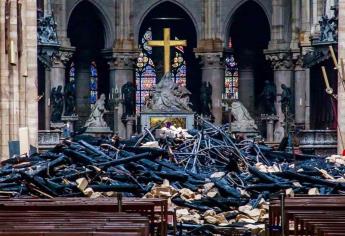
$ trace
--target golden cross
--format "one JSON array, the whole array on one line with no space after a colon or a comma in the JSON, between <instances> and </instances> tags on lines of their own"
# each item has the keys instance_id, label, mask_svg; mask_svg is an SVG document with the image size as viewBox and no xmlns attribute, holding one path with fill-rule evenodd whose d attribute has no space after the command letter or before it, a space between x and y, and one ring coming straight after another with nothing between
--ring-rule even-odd
<instances>
[{"instance_id":1,"label":"golden cross","mask_svg":"<svg viewBox=\"0 0 345 236\"><path fill-rule=\"evenodd\" d=\"M157 46L162 47L164 47L164 74L170 72L170 47L183 46L187 46L187 41L185 40L170 40L170 28L164 28L164 40L152 40L148 41L148 45L153 47Z\"/></svg>"}]
</instances>

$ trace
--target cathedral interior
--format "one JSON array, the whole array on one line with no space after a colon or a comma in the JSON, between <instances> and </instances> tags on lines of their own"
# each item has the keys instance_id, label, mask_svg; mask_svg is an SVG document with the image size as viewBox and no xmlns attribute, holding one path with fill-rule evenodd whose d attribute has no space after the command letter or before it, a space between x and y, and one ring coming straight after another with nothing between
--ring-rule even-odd
<instances>
[{"instance_id":1,"label":"cathedral interior","mask_svg":"<svg viewBox=\"0 0 345 236\"><path fill-rule=\"evenodd\" d=\"M114 88L120 89L128 81L132 82L136 89L135 101L136 107L133 115L136 120L133 125L131 134L140 132L140 114L143 110L145 101L165 73L163 59L166 52L162 47L148 45L149 40L162 40L164 28L170 28L170 40L186 40L186 46L170 47L171 72L176 82L184 86L191 92L190 99L192 109L195 113L210 117L215 124L224 124L234 119L228 113L221 95L239 100L252 116L264 138L270 142L277 143L281 141L283 129L287 129L285 115L281 108L282 84L286 85L291 94L289 109L289 122L302 131L308 131L303 137L311 142L310 129L315 131L327 130L327 138L333 137L333 144L324 148L335 149L337 146L337 102L324 92L324 87L321 66L325 67L334 94L337 94L337 72L331 69L334 65L329 49L331 45L337 55L338 2L334 0L324 1L319 0L311 1L256 0L248 1L134 1L47 1L39 0L37 4L38 17L44 18L51 15L55 25L51 28L56 34L53 42L38 42L38 94L44 94L38 105L39 109L38 130L49 130L51 126L51 118L52 108L49 104L52 89L59 85L63 86L69 82L69 70L75 71L75 115L79 118L73 122L75 130L82 128L90 113L90 98L94 103L101 93L105 93L107 106L112 107ZM120 106L116 117L108 114L105 118L110 128L124 137L128 138L124 108ZM210 99L211 109L209 113L200 105L203 101L202 82L210 83L212 90ZM94 83L96 87L92 98L90 86L90 64L94 62L98 73ZM272 107L274 129L267 134L267 120L262 116L271 112ZM277 89L270 96L266 86L267 81Z\"/></svg>"},{"instance_id":2,"label":"cathedral interior","mask_svg":"<svg viewBox=\"0 0 345 236\"><path fill-rule=\"evenodd\" d=\"M267 235L267 223L274 226L274 206L283 210L285 198L293 192L303 195L324 195L343 194L345 173L345 71L344 67L345 47L345 0L0 0L0 203L3 195L15 197L28 195L46 198L65 197L60 203L65 205L69 197L84 197L117 196L117 210L130 206L127 197L164 198L180 207L172 213L179 224L180 235L224 235L229 235L234 223L242 223L241 227L260 233L250 235ZM143 219L143 233L130 235L168 235L167 216L156 230ZM282 215L278 223L281 233L268 235L296 235L287 229ZM311 230L304 235L345 235L345 228L339 227L340 234L316 234ZM198 228L205 223L218 226L215 228ZM229 205L242 210L235 213L229 210ZM268 200L281 195L280 203ZM109 202L99 200L99 204L106 207ZM233 225L227 229L216 228L224 225ZM254 215L253 210L261 211L258 216Z\"/></svg>"}]
</instances>

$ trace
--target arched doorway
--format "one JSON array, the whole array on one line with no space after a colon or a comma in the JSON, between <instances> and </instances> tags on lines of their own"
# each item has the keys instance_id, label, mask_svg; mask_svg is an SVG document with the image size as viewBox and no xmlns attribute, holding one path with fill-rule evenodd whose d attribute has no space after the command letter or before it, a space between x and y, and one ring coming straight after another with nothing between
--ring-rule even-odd
<instances>
[{"instance_id":1,"label":"arched doorway","mask_svg":"<svg viewBox=\"0 0 345 236\"><path fill-rule=\"evenodd\" d=\"M226 68L236 72L233 76L234 81L231 85L237 85L235 80L238 80L238 97L254 117L258 117L262 111L260 101L260 94L263 89L265 80L273 81L273 72L268 61L265 60L265 56L263 50L267 48L270 40L270 26L267 16L259 4L253 1L247 1L238 8L233 15L230 21L228 39L226 47L226 61L225 65L230 66L234 64L226 63L234 60L237 64L237 71L232 68ZM231 73L225 76L229 76L231 81Z\"/></svg>"},{"instance_id":2,"label":"arched doorway","mask_svg":"<svg viewBox=\"0 0 345 236\"><path fill-rule=\"evenodd\" d=\"M198 104L199 98L199 93L201 82L201 73L198 61L195 57L193 50L197 45L197 33L193 22L190 16L179 6L171 2L167 1L156 6L146 15L140 27L139 37L138 41L142 50L143 50L152 61L153 73L148 74L148 79L157 83L163 74L163 61L164 55L163 48L159 47L154 47L151 49L146 50L144 47L145 39L149 35L154 40L163 40L163 28L171 28L171 39L182 39L187 40L187 47L182 48L180 47L171 48L171 66L175 79L179 80L183 84L192 92L191 101L194 104ZM141 89L140 86L137 73L137 90L140 94ZM138 99L143 99L137 94L137 104L141 102ZM177 67L174 70L174 59ZM176 62L179 57L178 64L177 66Z\"/></svg>"},{"instance_id":3,"label":"arched doorway","mask_svg":"<svg viewBox=\"0 0 345 236\"><path fill-rule=\"evenodd\" d=\"M76 47L76 51L72 60L75 65L76 74L77 102L77 113L81 121L79 125L83 125L90 113L91 105L95 97L99 97L101 93L109 94L109 70L106 61L102 55L101 50L105 48L105 28L100 16L101 14L97 7L87 1L82 1L74 9L69 20L67 32L71 42L72 46ZM97 71L97 78L92 78L90 70L91 64L96 65ZM96 86L90 85L92 84L91 79L95 81Z\"/></svg>"}]
</instances>

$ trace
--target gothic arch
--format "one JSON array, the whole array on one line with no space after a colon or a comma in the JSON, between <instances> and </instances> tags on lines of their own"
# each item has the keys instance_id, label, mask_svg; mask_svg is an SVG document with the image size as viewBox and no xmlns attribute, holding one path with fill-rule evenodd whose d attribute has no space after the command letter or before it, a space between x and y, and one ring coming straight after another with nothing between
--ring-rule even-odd
<instances>
[{"instance_id":1,"label":"gothic arch","mask_svg":"<svg viewBox=\"0 0 345 236\"><path fill-rule=\"evenodd\" d=\"M138 43L138 41L140 29L145 19L150 12L155 8L161 4L167 2L169 2L181 8L189 17L192 21L194 25L192 26L195 28L196 32L197 40L199 39L200 31L199 25L198 22L192 12L182 3L176 0L162 0L160 1L155 2L157 3L148 4L148 6L145 10L140 12L140 17L138 17L135 23L136 26L134 34L135 34L134 37L136 43Z\"/></svg>"},{"instance_id":2,"label":"gothic arch","mask_svg":"<svg viewBox=\"0 0 345 236\"><path fill-rule=\"evenodd\" d=\"M104 28L104 36L105 48L110 48L112 47L115 36L114 30L112 26L111 19L110 21L111 18L102 4L100 0L77 0L74 4L70 11L67 15L68 15L68 21L68 26L72 15L74 11L79 5L80 3L84 2L88 2L92 4L95 8L102 23Z\"/></svg>"},{"instance_id":3,"label":"gothic arch","mask_svg":"<svg viewBox=\"0 0 345 236\"><path fill-rule=\"evenodd\" d=\"M224 29L223 33L223 37L224 47L226 47L230 33L231 26L233 22L233 19L238 9L239 9L245 4L249 2L253 2L257 4L259 8L263 11L266 16L268 24L269 24L270 30L272 29L271 14L272 14L270 10L268 8L263 2L262 0L239 0L236 5L232 8L231 9L227 15L226 20L225 18L225 23L224 27L221 28Z\"/></svg>"}]
</instances>

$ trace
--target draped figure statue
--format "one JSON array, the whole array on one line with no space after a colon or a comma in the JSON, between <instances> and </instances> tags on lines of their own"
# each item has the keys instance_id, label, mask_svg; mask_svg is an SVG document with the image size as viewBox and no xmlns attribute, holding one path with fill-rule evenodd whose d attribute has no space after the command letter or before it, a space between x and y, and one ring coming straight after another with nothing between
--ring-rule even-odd
<instances>
[{"instance_id":1,"label":"draped figure statue","mask_svg":"<svg viewBox=\"0 0 345 236\"><path fill-rule=\"evenodd\" d=\"M104 118L103 117L105 112L107 112L106 108L105 107L105 98L106 100L105 94L101 94L100 98L97 100L91 113L89 117L84 126L85 127L108 127L108 126L104 120Z\"/></svg>"}]
</instances>

